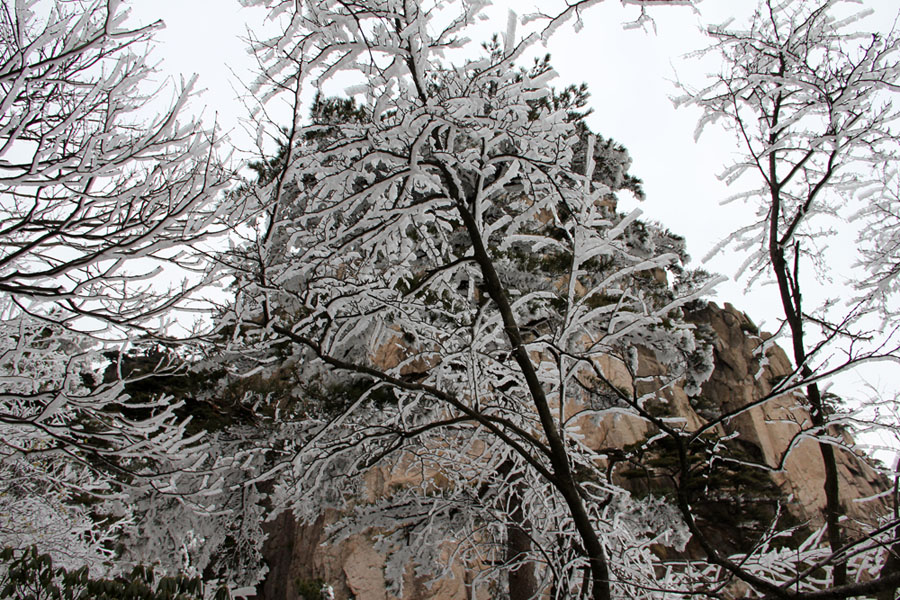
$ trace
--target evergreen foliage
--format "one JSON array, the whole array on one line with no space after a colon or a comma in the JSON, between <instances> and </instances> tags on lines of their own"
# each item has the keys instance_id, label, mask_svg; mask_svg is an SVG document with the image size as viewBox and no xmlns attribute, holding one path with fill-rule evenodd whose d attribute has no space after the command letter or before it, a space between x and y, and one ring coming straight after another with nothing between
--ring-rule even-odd
<instances>
[{"instance_id":1,"label":"evergreen foliage","mask_svg":"<svg viewBox=\"0 0 900 600\"><path fill-rule=\"evenodd\" d=\"M183 575L156 577L153 569L141 566L135 567L128 576L122 575L111 578L93 578L87 565L73 571L61 566L54 567L52 557L48 554L40 554L36 546L21 550L6 547L0 551L0 598L7 600L201 600L205 599L203 582L199 576L189 578ZM228 588L220 588L213 596L215 600L229 600Z\"/></svg>"}]
</instances>

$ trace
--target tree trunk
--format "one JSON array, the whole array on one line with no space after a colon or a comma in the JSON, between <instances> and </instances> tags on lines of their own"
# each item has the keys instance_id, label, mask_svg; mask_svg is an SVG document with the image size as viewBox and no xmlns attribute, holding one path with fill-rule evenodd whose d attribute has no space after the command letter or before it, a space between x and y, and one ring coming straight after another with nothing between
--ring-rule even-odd
<instances>
[{"instance_id":1,"label":"tree trunk","mask_svg":"<svg viewBox=\"0 0 900 600\"><path fill-rule=\"evenodd\" d=\"M883 578L900 572L900 542L893 545L889 551L885 563L879 573L879 577ZM877 600L896 600L897 586L893 586L877 594Z\"/></svg>"},{"instance_id":2,"label":"tree trunk","mask_svg":"<svg viewBox=\"0 0 900 600\"><path fill-rule=\"evenodd\" d=\"M527 561L510 567L508 573L508 586L510 598L526 600L535 597L537 592L537 583L534 562ZM531 551L530 524L526 519L521 524L511 523L507 525L507 537L506 560L508 564L515 563ZM520 509L516 509L509 515L513 521L522 514ZM515 491L511 500L516 501L520 500L519 492Z\"/></svg>"},{"instance_id":3,"label":"tree trunk","mask_svg":"<svg viewBox=\"0 0 900 600\"><path fill-rule=\"evenodd\" d=\"M779 179L777 154L773 150L768 157L770 194L771 204L768 217L768 251L769 261L776 277L780 299L786 320L789 326L794 360L804 380L809 379L814 375L808 364L804 338L804 318L799 269L799 243L794 241L794 264L790 265L786 258L785 247L791 243L790 232L794 231L802 221L805 212L801 210L783 234L779 228L783 210L782 188L786 181ZM824 492L826 501L824 511L827 536L832 553L838 553L843 545L840 519L844 511L840 503L838 473L834 449L829 443L819 442L825 474ZM827 435L827 410L818 385L812 382L805 388L813 425L820 430L820 435ZM783 98L779 95L776 99L772 117L772 132L769 142L773 146L778 142L779 116ZM835 563L832 582L835 587L847 584L847 565L845 559ZM807 206L811 203L820 186L816 186L807 200ZM785 61L782 56L782 75ZM827 180L827 174L821 183Z\"/></svg>"},{"instance_id":4,"label":"tree trunk","mask_svg":"<svg viewBox=\"0 0 900 600\"><path fill-rule=\"evenodd\" d=\"M521 474L513 472L513 462L507 459L499 468L499 472L506 480L506 492L500 499L504 504L506 513L509 519L506 529L507 536L505 562L509 565L507 578L509 597L516 600L534 598L537 593L537 582L534 563L529 560L521 562L532 550L530 533L532 526L526 516L522 503L523 499L522 478Z\"/></svg>"},{"instance_id":5,"label":"tree trunk","mask_svg":"<svg viewBox=\"0 0 900 600\"><path fill-rule=\"evenodd\" d=\"M501 315L512 356L520 368L546 439L554 478L552 482L565 501L582 542L592 573L592 600L611 600L609 569L605 550L586 509L579 486L574 478L563 438L552 413L548 399L526 348L505 288L502 284L482 238L477 223L467 206L470 201L451 178L447 177L445 182L456 199L457 209L472 244L473 256L483 276L485 289Z\"/></svg>"}]
</instances>

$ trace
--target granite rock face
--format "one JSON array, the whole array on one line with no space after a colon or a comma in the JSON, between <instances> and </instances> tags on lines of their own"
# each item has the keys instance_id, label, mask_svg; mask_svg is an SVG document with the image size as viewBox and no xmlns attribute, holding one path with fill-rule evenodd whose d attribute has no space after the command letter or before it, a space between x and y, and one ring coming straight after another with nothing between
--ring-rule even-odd
<instances>
[{"instance_id":1,"label":"granite rock face","mask_svg":"<svg viewBox=\"0 0 900 600\"><path fill-rule=\"evenodd\" d=\"M816 524L821 524L821 510L825 503L824 485L824 470L818 445L814 440L802 438L802 431L810 426L809 416L796 397L788 395L773 399L736 416L728 422L726 433L739 432L741 438L757 447L764 462L775 470L769 475L784 493L792 495L795 501L789 506L798 518ZM746 315L727 303L722 309L711 303L704 308L689 315L689 319L698 324L706 324L714 331L715 372L702 388L701 398L718 407L719 412L730 412L770 396L774 384L792 373L792 365L784 351L776 345L768 345L763 362L758 357L760 345L766 343L769 336L757 333L755 326ZM875 512L880 512L880 500L865 501L860 499L872 498L885 491L887 483L865 457L842 451L837 453L844 510L848 516L865 520ZM847 433L831 432L851 442Z\"/></svg>"},{"instance_id":2,"label":"granite rock face","mask_svg":"<svg viewBox=\"0 0 900 600\"><path fill-rule=\"evenodd\" d=\"M686 313L686 319L702 330L714 347L715 369L698 396L690 398L680 386L666 388L661 399L670 413L682 418L687 428L694 430L727 413L738 412L714 430L722 438L735 434L747 452L769 467L764 484L790 500L786 506L795 521L817 527L822 521L824 471L817 443L801 436L810 419L798 398L790 394L769 399L774 385L792 373L791 362L781 348L768 342L767 334L760 334L747 316L727 303L723 309L710 302ZM402 599L390 595L384 576L385 558L375 551L372 537L356 534L338 545L325 545L325 527L338 516L327 513L311 524L297 524L289 514L280 514L266 525L269 536L264 553L271 569L260 591L259 600L302 600L297 584L321 579L333 586L336 599L354 598L358 600L463 600L487 597L485 590L472 585L474 574L454 565L447 576L428 587L409 570ZM864 457L842 450L838 455L844 508L850 519L871 522L875 514L884 514L883 500L877 497L887 489L887 482ZM586 443L595 448L625 448L645 440L653 431L646 421L618 413L583 428ZM403 485L403 481L394 481L391 469L375 469L366 480L367 500L371 501L391 485ZM608 380L619 389L631 390L635 384L624 367L611 360L599 360ZM651 374L657 368L651 356L641 354L642 369ZM389 345L397 356L384 356L386 362L403 359L402 343ZM631 482L620 476L622 485L636 489L655 483Z\"/></svg>"}]
</instances>

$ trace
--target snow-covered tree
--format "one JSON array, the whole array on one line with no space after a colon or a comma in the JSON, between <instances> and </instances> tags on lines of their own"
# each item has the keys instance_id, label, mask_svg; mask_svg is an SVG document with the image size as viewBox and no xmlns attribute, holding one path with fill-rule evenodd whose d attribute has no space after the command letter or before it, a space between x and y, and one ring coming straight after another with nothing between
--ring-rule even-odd
<instances>
[{"instance_id":1,"label":"snow-covered tree","mask_svg":"<svg viewBox=\"0 0 900 600\"><path fill-rule=\"evenodd\" d=\"M701 90L689 90L683 101L703 110L699 129L719 122L734 132L743 155L724 174L727 182L740 185L750 182L748 190L735 196L756 206L756 218L727 238L727 245L747 255L741 272L750 285L774 281L784 319L780 332L791 349L796 369L786 383L795 389L810 415L800 435L817 439L826 475L824 517L829 554L821 563L833 566L824 585L849 593L855 583L872 576L848 567L849 558L878 550L886 541L878 535L895 531L891 527L851 533L841 503L836 453L856 457L837 427L853 423L853 418L824 387L832 375L871 359L897 360L898 342L893 317L873 327L867 318L895 289L897 220L894 171L898 158L896 93L900 88L900 38L894 33L858 33L851 30L860 16L854 13L856 3L837 0L809 1L765 0L747 27L723 26L708 30L716 44L708 51L723 59L721 69ZM834 299L829 278L850 271L829 261L838 256L827 252L830 240L856 216L863 218L858 261L867 271L856 280L863 297ZM783 586L803 585L801 574L783 582ZM895 578L896 573L882 572L883 576Z\"/></svg>"},{"instance_id":2,"label":"snow-covered tree","mask_svg":"<svg viewBox=\"0 0 900 600\"><path fill-rule=\"evenodd\" d=\"M623 414L680 433L647 406L676 381L695 391L712 369L711 355L680 317L680 307L700 292L696 288L677 298L664 281L681 270L676 241L615 210L615 191L640 186L628 173L627 153L588 132L578 113L583 92L556 93L548 85L554 74L546 60L524 69L516 64L533 37L517 40L514 18L504 38L488 43L479 58L459 56L465 30L479 18L483 2L261 2L285 28L275 39L257 41L254 48L264 68L257 94L265 102L286 99L293 115L286 127L268 124L281 145L276 156L255 166L263 185L245 190L246 209L256 203L261 215L246 243L224 258L234 265L236 304L220 321L236 356L257 358L256 372L287 379L294 390L274 406L275 418L293 424L267 477L278 477L272 501L311 521L329 507L350 513L335 531L336 538L371 528L381 532L391 582L398 587L411 564L419 575L437 575L453 556L493 578L498 564L508 571L509 595L524 598L535 594L646 597L682 576L676 568L662 585L651 547L655 542L682 548L687 537L673 510L657 500L633 498L610 479L608 449L584 443L585 426ZM316 99L309 122L302 100L307 85L318 90L337 81L348 81L348 100ZM363 504L374 473L405 480ZM654 385L623 389L616 373ZM660 365L658 373L641 371L642 354Z\"/></svg>"},{"instance_id":3,"label":"snow-covered tree","mask_svg":"<svg viewBox=\"0 0 900 600\"><path fill-rule=\"evenodd\" d=\"M178 406L164 396L133 401L122 390L133 376L120 370L120 361L105 343L123 347L165 332L172 309L197 309L191 293L209 279L204 264L184 251L188 244L201 245L204 239L220 230L216 197L230 180L217 158L212 133L178 116L190 96L191 82L175 90L151 87L145 52L159 23L133 30L124 25L127 13L117 0L4 0L0 5L0 301L0 511L2 518L1 544L30 545L96 564L110 557L114 546L108 537L126 524L131 510L121 496L123 486L177 494L179 474L199 469L205 457ZM148 111L147 98L166 93L173 93L171 107L158 114ZM181 282L160 285L160 274ZM173 366L162 362L160 373Z\"/></svg>"}]
</instances>

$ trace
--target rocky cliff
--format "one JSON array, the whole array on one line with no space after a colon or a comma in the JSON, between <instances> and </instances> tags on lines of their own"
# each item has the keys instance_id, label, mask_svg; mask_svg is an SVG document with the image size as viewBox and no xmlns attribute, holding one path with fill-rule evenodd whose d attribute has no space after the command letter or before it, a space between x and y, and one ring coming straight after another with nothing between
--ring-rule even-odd
<instances>
[{"instance_id":1,"label":"rocky cliff","mask_svg":"<svg viewBox=\"0 0 900 600\"><path fill-rule=\"evenodd\" d=\"M817 443L802 436L811 426L807 412L790 394L760 404L729 419L726 429L727 433L738 432L741 439L752 444L758 451L763 463L773 469L768 475L783 493L793 498L789 508L800 519L818 525L825 501L823 488L824 472ZM762 365L757 353L769 336L759 332L748 316L727 303L722 310L712 303L688 315L695 324L709 326L714 333L715 371L703 388L699 401L705 401L721 414L735 411L770 396L774 385L792 373L792 363L780 347L771 344L765 352L767 364ZM888 482L872 467L867 457L846 451L838 454L844 510L852 518L866 519L880 510L878 495L885 491ZM840 432L849 445L852 441L848 433Z\"/></svg>"},{"instance_id":2,"label":"rocky cliff","mask_svg":"<svg viewBox=\"0 0 900 600\"><path fill-rule=\"evenodd\" d=\"M706 427L719 444L727 442L726 460L709 467L697 512L701 526L724 548L738 550L747 546L765 523L776 518L789 520L798 532L809 531L821 524L824 473L817 443L803 435L810 426L808 414L792 393L773 397L773 389L793 371L786 354L759 331L747 316L727 303L723 309L712 303L697 305L684 316L712 343L716 367L698 396L690 397L678 386L664 388L655 402L655 410L680 419L691 432ZM291 515L283 512L266 525L269 536L264 553L270 569L259 595L260 600L302 600L316 596L321 581L331 585L337 599L384 600L393 599L384 581L384 557L375 551L371 536L358 534L338 544L328 544L326 525L338 516L328 512L309 524L298 524ZM587 445L609 452L614 480L634 494L666 494L669 460L665 446L645 443L654 433L647 421L618 413L592 425L584 425ZM865 457L847 450L838 453L844 509L850 521L873 522L876 514L883 514L887 482ZM452 563L447 575L430 587L415 578L410 568L402 600L489 598L488 591L474 584L476 574ZM625 368L611 361L603 367L613 385L625 389L653 385L653 375L660 368L650 356L642 353L640 379L635 383ZM403 485L389 469L373 470L364 487L370 500L394 485ZM700 553L699 547L688 545L687 553Z\"/></svg>"}]
</instances>

